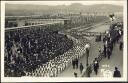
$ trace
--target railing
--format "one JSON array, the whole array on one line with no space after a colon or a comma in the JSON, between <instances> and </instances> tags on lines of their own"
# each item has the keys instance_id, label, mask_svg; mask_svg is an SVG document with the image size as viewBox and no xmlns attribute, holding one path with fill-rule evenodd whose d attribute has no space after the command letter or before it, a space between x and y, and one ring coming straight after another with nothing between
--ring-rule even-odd
<instances>
[{"instance_id":1,"label":"railing","mask_svg":"<svg viewBox=\"0 0 128 83\"><path fill-rule=\"evenodd\" d=\"M58 24L58 22L55 22L51 23L43 24L33 25L27 26L15 27L9 28L5 28L5 31L9 30L20 29L32 27L41 26L50 25L54 24Z\"/></svg>"}]
</instances>

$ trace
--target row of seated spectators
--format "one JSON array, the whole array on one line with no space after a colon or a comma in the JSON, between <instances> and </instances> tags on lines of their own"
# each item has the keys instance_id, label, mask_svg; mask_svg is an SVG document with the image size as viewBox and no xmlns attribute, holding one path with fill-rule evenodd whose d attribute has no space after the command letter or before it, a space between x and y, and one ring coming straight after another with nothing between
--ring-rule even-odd
<instances>
[{"instance_id":1,"label":"row of seated spectators","mask_svg":"<svg viewBox=\"0 0 128 83\"><path fill-rule=\"evenodd\" d=\"M22 76L26 74L23 72L30 72L36 69L39 65L44 64L50 60L62 54L70 49L73 45L73 41L66 36L67 35L58 34L58 31L49 28L55 28L53 27L48 28L40 27L29 27L31 28L23 29L16 29L8 31L5 32L5 76Z\"/></svg>"}]
</instances>

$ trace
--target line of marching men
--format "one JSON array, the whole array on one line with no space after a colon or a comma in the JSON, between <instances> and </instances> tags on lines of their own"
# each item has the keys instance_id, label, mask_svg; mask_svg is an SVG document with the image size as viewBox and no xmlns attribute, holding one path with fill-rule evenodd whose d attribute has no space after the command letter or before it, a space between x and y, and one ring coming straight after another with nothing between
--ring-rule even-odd
<instances>
[{"instance_id":1,"label":"line of marching men","mask_svg":"<svg viewBox=\"0 0 128 83\"><path fill-rule=\"evenodd\" d=\"M65 68L66 68L71 64L73 60L77 59L81 59L79 58L82 57L84 52L85 52L85 48L83 46L83 48L79 46L75 46L75 47L72 48L74 49L71 49L62 55L56 57L45 64L42 65L34 71L30 72L26 72L26 76L30 76L39 77L37 76L41 77L39 76L44 77L58 77L56 76L65 70Z\"/></svg>"}]
</instances>

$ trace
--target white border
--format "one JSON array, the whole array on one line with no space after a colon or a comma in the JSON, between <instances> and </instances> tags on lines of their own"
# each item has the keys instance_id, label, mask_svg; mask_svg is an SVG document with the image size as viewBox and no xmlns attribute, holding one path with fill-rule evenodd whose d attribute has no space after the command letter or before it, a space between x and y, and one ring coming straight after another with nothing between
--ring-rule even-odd
<instances>
[{"instance_id":1,"label":"white border","mask_svg":"<svg viewBox=\"0 0 128 83\"><path fill-rule=\"evenodd\" d=\"M121 78L111 78L99 77L83 78L85 77L81 78L67 77L58 77L54 78L42 77L4 77L4 31L5 33L4 29L4 25L5 21L4 23L5 19L4 20L5 16L5 3L8 2L8 3L11 2L17 2L15 1L1 1L1 81L4 82L55 82L53 81L62 82L91 82L100 81L98 82L106 81L110 81L108 82L113 81L117 82L120 81L127 81L127 0L124 0L124 12L123 10L124 17L123 15L124 19L124 45L125 43L124 48L123 54L124 53L123 57L124 55L123 60L123 77ZM17 1L22 3L25 1Z\"/></svg>"}]
</instances>

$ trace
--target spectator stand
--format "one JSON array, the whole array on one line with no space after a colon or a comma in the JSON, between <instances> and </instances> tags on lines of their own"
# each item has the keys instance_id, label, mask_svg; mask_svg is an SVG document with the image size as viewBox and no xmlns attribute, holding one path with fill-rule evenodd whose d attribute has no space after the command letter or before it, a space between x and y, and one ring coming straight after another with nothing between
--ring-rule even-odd
<instances>
[{"instance_id":1,"label":"spectator stand","mask_svg":"<svg viewBox=\"0 0 128 83\"><path fill-rule=\"evenodd\" d=\"M14 75L15 72L12 72L12 75L8 73L6 72L11 71L7 69L10 68L12 68L12 70L14 69L13 65L15 66L15 65L19 66L18 70L19 69L25 73L29 76L39 76L40 71L37 70L36 72L34 71L36 67L38 68L41 63L47 62L48 59L52 59L53 57L54 56L49 56L55 54L52 52L56 52L58 50L56 49L58 44L56 43L62 44L66 43L65 47L66 48L62 51L61 51L62 49L64 47L59 47L60 53L64 52L71 48L73 44L72 45L72 40L70 40L65 36L61 35L57 35L58 33L54 30L55 28L53 27L57 27L58 29L59 25L58 27L56 24L52 26L53 28L50 27L50 25L48 26L43 25L39 26L27 26L20 28L16 28L6 29L5 32L5 52L8 52L6 53L5 54L5 64L7 68L4 68L8 70L5 70L5 76L11 75L11 76L15 76L19 75L20 76L24 76L17 73L21 71L17 70L19 71L15 74L17 75ZM50 69L50 66L54 63L47 63L43 70L48 70L46 71L47 73ZM42 44L41 43L41 42L45 42L44 39L47 39L47 42ZM25 64L27 65L22 65L22 68L20 63ZM49 46L52 46L51 49L48 49ZM24 57L20 56L20 54L22 55L23 53ZM48 56L40 56L42 55L50 55ZM38 59L40 60L37 60L39 56L40 57L42 57ZM61 40L57 40L58 37ZM33 70L29 70L28 68L32 69ZM42 48L42 51L38 51L41 50ZM10 63L12 63L12 64L11 66ZM41 39L42 37L43 39L43 40ZM48 75L49 74L45 75L48 76ZM32 48L35 47L34 49ZM43 48L46 47L48 48ZM43 53L38 53L41 52ZM18 54L18 59L17 57ZM19 59L21 60L16 60ZM31 71L32 73L29 72ZM11 62L15 62L13 63ZM65 41L66 39L66 42ZM52 44L54 45L51 45ZM47 52L48 51L50 52ZM49 64L51 65L48 65ZM46 67L48 68L45 68ZM27 68L27 71L26 69Z\"/></svg>"},{"instance_id":2,"label":"spectator stand","mask_svg":"<svg viewBox=\"0 0 128 83\"><path fill-rule=\"evenodd\" d=\"M49 69L50 67L49 71L46 66L45 69L43 69L42 68L44 68L43 65L42 65L40 72L41 72L45 75L41 75L39 76L50 77L57 77L57 75L63 72L65 68L66 68L71 65L73 59L74 60L77 56L78 59L82 57L85 52L84 46L83 48L82 48L78 46L75 45L73 48L61 55L56 57L45 64L44 65L49 65ZM47 69L48 71L44 73L44 71L46 71ZM53 63L52 66L49 64ZM77 42L73 42L76 44L77 44ZM53 71L50 69L55 69ZM36 71L33 73L38 73ZM75 38L70 37L73 39ZM46 74L49 73L49 75ZM37 70L39 70L38 68ZM50 72L51 71L53 72Z\"/></svg>"}]
</instances>

